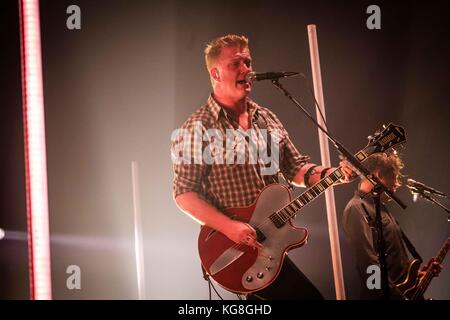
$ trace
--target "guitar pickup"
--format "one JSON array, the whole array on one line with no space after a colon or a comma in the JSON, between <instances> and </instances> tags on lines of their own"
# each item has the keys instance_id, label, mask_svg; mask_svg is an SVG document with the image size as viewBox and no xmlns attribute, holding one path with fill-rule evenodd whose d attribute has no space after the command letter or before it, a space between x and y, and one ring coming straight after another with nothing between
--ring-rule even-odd
<instances>
[{"instance_id":1,"label":"guitar pickup","mask_svg":"<svg viewBox=\"0 0 450 320\"><path fill-rule=\"evenodd\" d=\"M260 244L261 243L266 239L266 237L262 231L255 227L254 228L256 232L257 238L257 240Z\"/></svg>"}]
</instances>

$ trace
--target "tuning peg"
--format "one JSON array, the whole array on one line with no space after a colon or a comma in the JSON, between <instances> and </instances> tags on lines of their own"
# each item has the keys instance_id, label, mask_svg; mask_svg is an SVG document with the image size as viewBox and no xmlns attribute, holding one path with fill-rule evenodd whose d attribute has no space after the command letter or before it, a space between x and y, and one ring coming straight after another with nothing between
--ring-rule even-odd
<instances>
[{"instance_id":1,"label":"tuning peg","mask_svg":"<svg viewBox=\"0 0 450 320\"><path fill-rule=\"evenodd\" d=\"M376 139L381 133L378 129L373 135L370 135L366 138L371 141Z\"/></svg>"}]
</instances>

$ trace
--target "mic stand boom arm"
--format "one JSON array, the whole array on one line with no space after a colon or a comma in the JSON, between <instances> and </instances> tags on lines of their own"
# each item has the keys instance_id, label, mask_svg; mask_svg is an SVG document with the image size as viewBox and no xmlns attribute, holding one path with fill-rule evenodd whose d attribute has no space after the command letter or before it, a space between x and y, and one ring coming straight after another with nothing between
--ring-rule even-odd
<instances>
[{"instance_id":1,"label":"mic stand boom arm","mask_svg":"<svg viewBox=\"0 0 450 320\"><path fill-rule=\"evenodd\" d=\"M450 213L450 210L434 198L428 193L426 192L415 192L425 199L435 204L440 207L448 213ZM448 220L450 223L450 217L449 215Z\"/></svg>"},{"instance_id":2,"label":"mic stand boom arm","mask_svg":"<svg viewBox=\"0 0 450 320\"><path fill-rule=\"evenodd\" d=\"M346 159L360 174L364 176L374 185L379 184L383 186L382 192L384 192L393 200L403 209L406 209L406 205L391 191L384 187L377 177L372 175L368 169L351 153L334 137L331 134L331 133L321 126L301 104L281 85L278 80L272 80L272 82L276 87L282 91L284 95L288 97L318 128L326 134L330 141L332 141L336 148Z\"/></svg>"},{"instance_id":3,"label":"mic stand boom arm","mask_svg":"<svg viewBox=\"0 0 450 320\"><path fill-rule=\"evenodd\" d=\"M330 141L332 141L338 151L350 164L358 173L368 179L374 186L372 193L375 202L376 214L376 222L378 237L379 261L381 271L383 298L387 300L389 299L389 288L388 275L386 261L385 247L381 219L381 207L380 198L382 193L385 193L404 210L407 206L395 195L382 184L376 176L371 174L369 170L334 137L314 119L306 109L284 88L278 80L272 80L272 84L276 87L287 97L327 136Z\"/></svg>"}]
</instances>

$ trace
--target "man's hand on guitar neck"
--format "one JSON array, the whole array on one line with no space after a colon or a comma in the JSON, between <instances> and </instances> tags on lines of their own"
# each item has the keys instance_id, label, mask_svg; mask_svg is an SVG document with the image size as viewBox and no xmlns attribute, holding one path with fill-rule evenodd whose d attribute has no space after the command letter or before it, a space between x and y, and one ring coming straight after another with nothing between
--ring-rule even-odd
<instances>
[{"instance_id":1,"label":"man's hand on guitar neck","mask_svg":"<svg viewBox=\"0 0 450 320\"><path fill-rule=\"evenodd\" d=\"M344 160L340 162L341 170L343 172L344 176L340 181L342 183L348 183L353 181L357 176L357 175L352 168L349 163L345 160Z\"/></svg>"},{"instance_id":2,"label":"man's hand on guitar neck","mask_svg":"<svg viewBox=\"0 0 450 320\"><path fill-rule=\"evenodd\" d=\"M438 263L434 257L430 259L430 260L418 273L418 277L421 278L425 275L427 271L431 269L431 270L433 277L437 277L441 271L442 269L442 265Z\"/></svg>"}]
</instances>

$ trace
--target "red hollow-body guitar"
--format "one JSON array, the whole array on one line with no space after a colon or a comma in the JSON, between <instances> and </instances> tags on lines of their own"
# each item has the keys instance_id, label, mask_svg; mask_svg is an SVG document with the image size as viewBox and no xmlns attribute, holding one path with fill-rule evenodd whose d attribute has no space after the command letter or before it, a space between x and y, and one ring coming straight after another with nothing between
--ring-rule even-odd
<instances>
[{"instance_id":1,"label":"red hollow-body guitar","mask_svg":"<svg viewBox=\"0 0 450 320\"><path fill-rule=\"evenodd\" d=\"M269 285L275 280L281 269L283 261L287 251L305 244L308 237L307 229L295 227L292 220L300 210L341 179L343 174L339 167L293 200L289 190L283 184L273 184L264 188L254 203L247 207L227 209L227 213L235 219L249 223L257 231L257 240L264 245L262 249L254 249L245 245L235 243L221 233L207 226L203 226L200 232L198 240L198 249L203 268L218 283L227 290L238 293L250 293L260 290ZM391 123L381 131L370 137L368 145L355 155L360 161L364 161L371 154L383 152L406 141L404 129Z\"/></svg>"}]
</instances>

